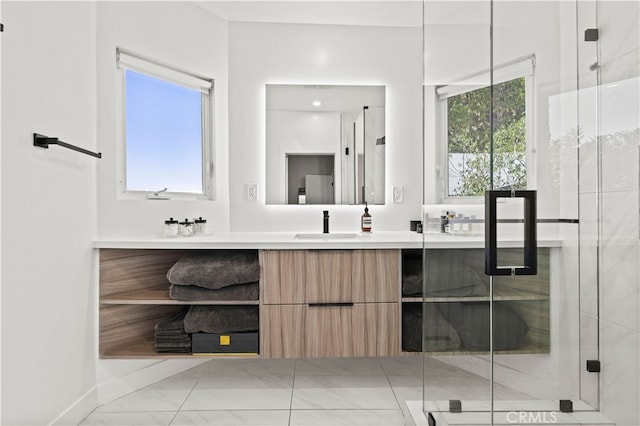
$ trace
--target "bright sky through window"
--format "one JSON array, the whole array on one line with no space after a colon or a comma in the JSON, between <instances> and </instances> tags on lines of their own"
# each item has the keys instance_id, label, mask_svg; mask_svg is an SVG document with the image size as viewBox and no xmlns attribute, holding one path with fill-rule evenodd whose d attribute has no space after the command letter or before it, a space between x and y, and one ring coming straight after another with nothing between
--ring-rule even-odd
<instances>
[{"instance_id":1,"label":"bright sky through window","mask_svg":"<svg viewBox=\"0 0 640 426\"><path fill-rule=\"evenodd\" d=\"M202 93L198 91L126 69L125 79L126 141L126 185L128 191L157 191L166 187L171 192L195 193L204 194L202 163L203 148L202 115Z\"/></svg>"}]
</instances>

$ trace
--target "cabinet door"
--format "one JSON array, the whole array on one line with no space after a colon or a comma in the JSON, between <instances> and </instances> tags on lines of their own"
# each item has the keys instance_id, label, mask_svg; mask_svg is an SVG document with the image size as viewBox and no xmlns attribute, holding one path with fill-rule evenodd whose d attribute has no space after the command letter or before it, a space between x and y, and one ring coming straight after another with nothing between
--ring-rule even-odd
<instances>
[{"instance_id":1,"label":"cabinet door","mask_svg":"<svg viewBox=\"0 0 640 426\"><path fill-rule=\"evenodd\" d=\"M401 254L399 250L355 250L353 253L353 265L354 269L353 286L353 302L397 302L400 297L400 279L401 274L400 267L400 260Z\"/></svg>"},{"instance_id":2,"label":"cabinet door","mask_svg":"<svg viewBox=\"0 0 640 426\"><path fill-rule=\"evenodd\" d=\"M353 273L352 258L352 251L320 250L322 251L307 251L305 260L306 276L306 303L353 302L352 295L352 277Z\"/></svg>"},{"instance_id":3,"label":"cabinet door","mask_svg":"<svg viewBox=\"0 0 640 426\"><path fill-rule=\"evenodd\" d=\"M365 304L355 304L353 312L352 321L353 348L354 348L353 356L391 356L398 355L400 351L399 316L399 303L367 303Z\"/></svg>"},{"instance_id":4,"label":"cabinet door","mask_svg":"<svg viewBox=\"0 0 640 426\"><path fill-rule=\"evenodd\" d=\"M262 278L262 292L264 304L286 304L305 303L305 251L299 250L284 251L276 250L262 250L260 253L260 258Z\"/></svg>"},{"instance_id":5,"label":"cabinet door","mask_svg":"<svg viewBox=\"0 0 640 426\"><path fill-rule=\"evenodd\" d=\"M376 311L376 356L392 356L399 355L401 351L400 324L400 316L399 303L375 303Z\"/></svg>"},{"instance_id":6,"label":"cabinet door","mask_svg":"<svg viewBox=\"0 0 640 426\"><path fill-rule=\"evenodd\" d=\"M319 306L309 305L306 314L305 339L305 356L310 357L356 357L379 356L392 356L400 353L399 323L399 316L398 303L369 303L338 306Z\"/></svg>"},{"instance_id":7,"label":"cabinet door","mask_svg":"<svg viewBox=\"0 0 640 426\"><path fill-rule=\"evenodd\" d=\"M315 306L312 304L307 307L305 333L306 337L305 344L305 355L310 358L321 357L349 357L354 356L354 347L352 327L353 306L348 305L342 306Z\"/></svg>"},{"instance_id":8,"label":"cabinet door","mask_svg":"<svg viewBox=\"0 0 640 426\"><path fill-rule=\"evenodd\" d=\"M261 308L261 330L262 348L261 353L263 358L300 358L304 357L305 351L305 305L266 305Z\"/></svg>"}]
</instances>

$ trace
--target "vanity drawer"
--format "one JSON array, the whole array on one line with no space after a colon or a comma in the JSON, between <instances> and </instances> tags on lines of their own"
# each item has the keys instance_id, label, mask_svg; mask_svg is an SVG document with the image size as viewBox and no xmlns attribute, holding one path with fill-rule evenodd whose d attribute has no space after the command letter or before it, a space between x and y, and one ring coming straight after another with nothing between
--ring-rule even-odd
<instances>
[{"instance_id":1,"label":"vanity drawer","mask_svg":"<svg viewBox=\"0 0 640 426\"><path fill-rule=\"evenodd\" d=\"M353 260L354 256L353 251L317 250L319 251L307 251L305 259L306 285L306 294L305 303L312 303L351 302L358 301L353 298L353 277L355 274L355 266Z\"/></svg>"},{"instance_id":2,"label":"vanity drawer","mask_svg":"<svg viewBox=\"0 0 640 426\"><path fill-rule=\"evenodd\" d=\"M301 304L305 303L306 297L305 293L306 289L306 251L302 250L260 250L259 255L261 267L261 277L262 285L261 292L263 304L269 305L274 304Z\"/></svg>"},{"instance_id":3,"label":"vanity drawer","mask_svg":"<svg viewBox=\"0 0 640 426\"><path fill-rule=\"evenodd\" d=\"M274 305L264 306L261 315L262 357L267 358L295 358L393 356L400 353L399 303L365 303L359 304L341 303L329 304L288 305Z\"/></svg>"},{"instance_id":4,"label":"vanity drawer","mask_svg":"<svg viewBox=\"0 0 640 426\"><path fill-rule=\"evenodd\" d=\"M305 354L306 358L327 357L356 357L379 356L392 356L399 353L399 313L398 303L373 303L339 304L309 304L306 309L305 322Z\"/></svg>"},{"instance_id":5,"label":"vanity drawer","mask_svg":"<svg viewBox=\"0 0 640 426\"><path fill-rule=\"evenodd\" d=\"M264 250L260 252L262 279L263 304L291 304L349 302L358 303L395 302L399 300L400 288L400 251L395 249L385 250L371 249L373 250Z\"/></svg>"}]
</instances>

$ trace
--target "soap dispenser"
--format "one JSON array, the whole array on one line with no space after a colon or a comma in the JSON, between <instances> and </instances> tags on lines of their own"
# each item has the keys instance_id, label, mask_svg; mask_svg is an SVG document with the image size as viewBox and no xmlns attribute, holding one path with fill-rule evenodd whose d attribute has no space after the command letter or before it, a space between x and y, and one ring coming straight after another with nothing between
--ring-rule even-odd
<instances>
[{"instance_id":1,"label":"soap dispenser","mask_svg":"<svg viewBox=\"0 0 640 426\"><path fill-rule=\"evenodd\" d=\"M361 217L361 230L363 233L367 233L371 232L372 224L372 218L368 211L368 205L365 201L365 206L364 213Z\"/></svg>"}]
</instances>

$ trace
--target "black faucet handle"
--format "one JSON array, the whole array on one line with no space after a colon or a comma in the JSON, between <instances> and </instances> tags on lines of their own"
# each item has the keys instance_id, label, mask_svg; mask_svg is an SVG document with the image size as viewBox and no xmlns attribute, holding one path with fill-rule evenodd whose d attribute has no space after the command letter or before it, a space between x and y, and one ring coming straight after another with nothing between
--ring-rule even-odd
<instances>
[{"instance_id":1,"label":"black faucet handle","mask_svg":"<svg viewBox=\"0 0 640 426\"><path fill-rule=\"evenodd\" d=\"M328 210L324 210L323 213L323 233L329 233L329 212Z\"/></svg>"}]
</instances>

